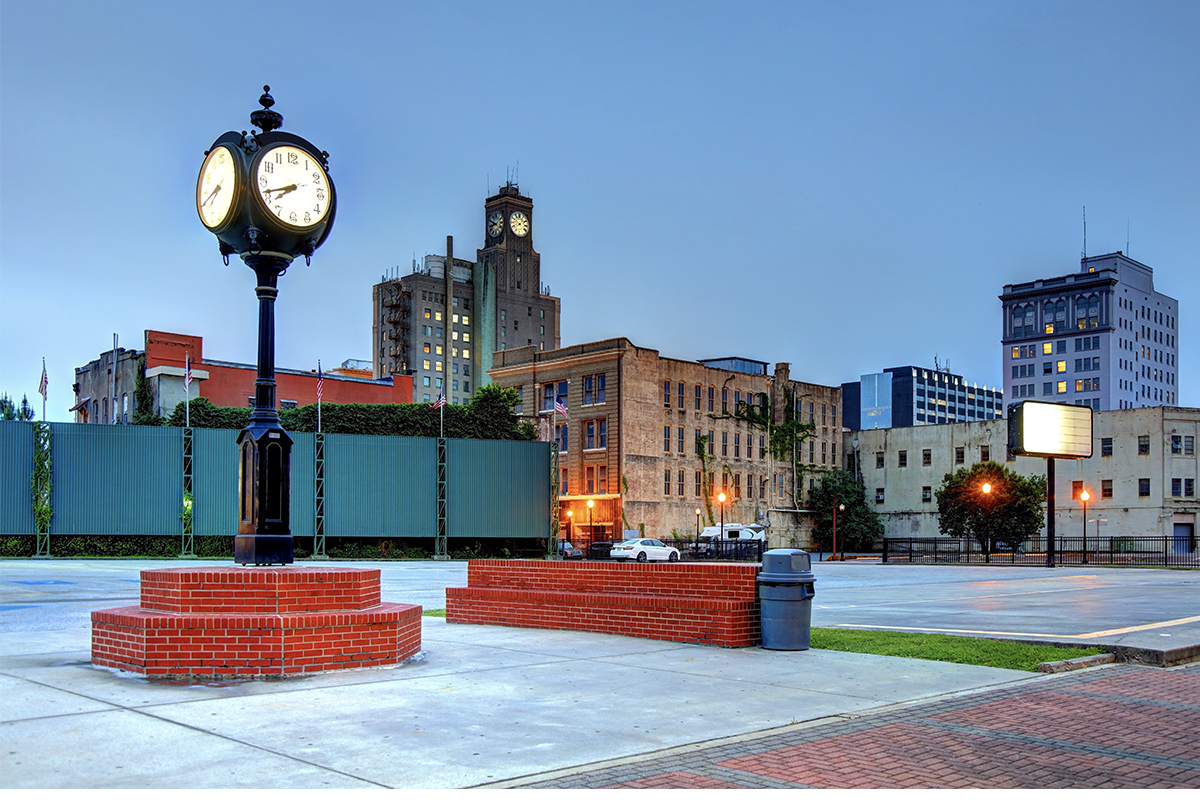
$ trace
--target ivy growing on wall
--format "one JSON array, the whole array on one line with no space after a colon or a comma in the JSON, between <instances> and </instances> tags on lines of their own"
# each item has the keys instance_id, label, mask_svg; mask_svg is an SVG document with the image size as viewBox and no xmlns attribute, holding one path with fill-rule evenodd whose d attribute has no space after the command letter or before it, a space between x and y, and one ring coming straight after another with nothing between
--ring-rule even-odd
<instances>
[{"instance_id":1,"label":"ivy growing on wall","mask_svg":"<svg viewBox=\"0 0 1200 800\"><path fill-rule=\"evenodd\" d=\"M34 438L34 466L31 484L32 509L38 534L48 534L53 515L52 498L53 487L51 458L53 435L49 424L42 422L33 422Z\"/></svg>"}]
</instances>

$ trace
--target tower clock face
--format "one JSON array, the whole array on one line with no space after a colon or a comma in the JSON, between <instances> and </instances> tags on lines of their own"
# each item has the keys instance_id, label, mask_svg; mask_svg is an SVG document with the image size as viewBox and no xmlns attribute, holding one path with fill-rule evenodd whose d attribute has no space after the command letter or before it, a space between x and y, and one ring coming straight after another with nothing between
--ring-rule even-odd
<instances>
[{"instance_id":1,"label":"tower clock face","mask_svg":"<svg viewBox=\"0 0 1200 800\"><path fill-rule=\"evenodd\" d=\"M510 226L514 234L520 237L524 237L529 231L529 219L521 212L514 212L510 217Z\"/></svg>"},{"instance_id":2,"label":"tower clock face","mask_svg":"<svg viewBox=\"0 0 1200 800\"><path fill-rule=\"evenodd\" d=\"M503 215L498 211L493 213L488 217L487 226L487 232L493 237L499 237L503 231Z\"/></svg>"},{"instance_id":3,"label":"tower clock face","mask_svg":"<svg viewBox=\"0 0 1200 800\"><path fill-rule=\"evenodd\" d=\"M204 225L210 229L220 228L228 219L238 187L238 174L233 154L229 149L223 146L217 146L210 151L204 162L198 179L196 200L198 212Z\"/></svg>"},{"instance_id":4,"label":"tower clock face","mask_svg":"<svg viewBox=\"0 0 1200 800\"><path fill-rule=\"evenodd\" d=\"M330 212L331 191L327 174L315 158L303 149L288 145L281 145L266 150L259 156L255 169L255 193L268 211L284 224L298 228L308 228L320 224Z\"/></svg>"}]
</instances>

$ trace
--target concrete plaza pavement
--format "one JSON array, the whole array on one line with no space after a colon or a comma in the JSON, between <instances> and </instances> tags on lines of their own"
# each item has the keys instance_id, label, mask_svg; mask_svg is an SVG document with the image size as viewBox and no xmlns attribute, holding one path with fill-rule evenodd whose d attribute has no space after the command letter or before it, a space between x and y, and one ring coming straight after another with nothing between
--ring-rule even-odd
<instances>
[{"instance_id":1,"label":"concrete plaza pavement","mask_svg":"<svg viewBox=\"0 0 1200 800\"><path fill-rule=\"evenodd\" d=\"M935 703L965 702L982 694L1074 679L987 668L825 651L775 652L754 648L733 650L587 633L446 624L442 619L424 619L422 655L401 667L331 673L286 681L160 682L90 666L88 614L94 609L137 603L137 575L144 567L181 566L181 562L75 561L0 561L0 786L7 788L313 788L363 786L442 788L488 785L560 785L573 774L607 781L603 769L616 762L650 764L649 778L665 753L710 747L861 720ZM1021 628L1017 633L1077 636L1113 629L1139 629L1094 639L1138 637L1138 647L1169 632L1172 645L1200 645L1200 631L1184 612L1196 609L1198 574L1161 570L1086 571L935 567L838 563L815 565L818 578L814 625L910 623L896 627ZM445 586L466 584L464 563L358 564L382 569L384 600L443 607ZM1156 597L1159 607L1128 601L1134 596ZM1118 666L1160 674L1171 670Z\"/></svg>"}]
</instances>

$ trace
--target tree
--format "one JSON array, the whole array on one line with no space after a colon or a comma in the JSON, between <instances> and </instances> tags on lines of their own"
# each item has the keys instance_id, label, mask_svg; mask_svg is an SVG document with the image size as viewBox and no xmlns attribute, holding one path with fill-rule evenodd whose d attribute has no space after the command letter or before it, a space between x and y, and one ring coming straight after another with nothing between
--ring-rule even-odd
<instances>
[{"instance_id":1,"label":"tree","mask_svg":"<svg viewBox=\"0 0 1200 800\"><path fill-rule=\"evenodd\" d=\"M23 396L20 406L17 406L12 399L6 393L0 396L0 420L14 420L25 421L32 420L35 415L35 411L29 402L27 396Z\"/></svg>"},{"instance_id":2,"label":"tree","mask_svg":"<svg viewBox=\"0 0 1200 800\"><path fill-rule=\"evenodd\" d=\"M812 543L832 550L833 528L833 510L842 504L846 508L837 510L837 527L838 549L842 551L860 551L873 549L875 542L883 536L883 524L875 513L867 507L865 488L848 472L836 468L823 474L815 488L810 492L807 507L813 511Z\"/></svg>"},{"instance_id":3,"label":"tree","mask_svg":"<svg viewBox=\"0 0 1200 800\"><path fill-rule=\"evenodd\" d=\"M1013 549L1040 532L1045 520L1043 504L1046 496L1046 481L1040 476L1024 478L1000 464L988 460L945 475L942 486L935 492L939 513L939 529L943 534L959 538L973 538L979 542L988 562L993 544L1001 543Z\"/></svg>"}]
</instances>

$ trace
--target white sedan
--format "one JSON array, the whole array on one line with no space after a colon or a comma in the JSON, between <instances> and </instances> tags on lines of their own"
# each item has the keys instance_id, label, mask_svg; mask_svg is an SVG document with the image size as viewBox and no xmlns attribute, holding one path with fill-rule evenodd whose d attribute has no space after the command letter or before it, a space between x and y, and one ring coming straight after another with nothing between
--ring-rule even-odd
<instances>
[{"instance_id":1,"label":"white sedan","mask_svg":"<svg viewBox=\"0 0 1200 800\"><path fill-rule=\"evenodd\" d=\"M674 547L666 545L660 541L652 539L632 539L613 544L609 557L616 559L628 559L643 562L650 560L658 560L675 562L679 560L679 551Z\"/></svg>"}]
</instances>

